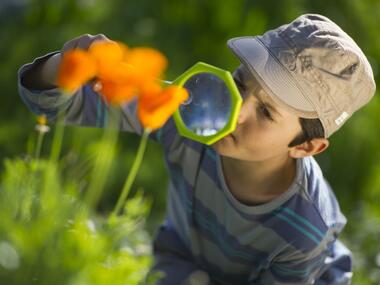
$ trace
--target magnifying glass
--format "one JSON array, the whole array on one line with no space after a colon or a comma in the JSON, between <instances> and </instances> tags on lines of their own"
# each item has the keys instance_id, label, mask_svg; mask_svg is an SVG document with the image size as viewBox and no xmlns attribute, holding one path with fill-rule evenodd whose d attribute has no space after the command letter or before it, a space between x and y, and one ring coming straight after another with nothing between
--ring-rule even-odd
<instances>
[{"instance_id":1,"label":"magnifying glass","mask_svg":"<svg viewBox=\"0 0 380 285\"><path fill-rule=\"evenodd\" d=\"M188 90L189 95L188 99L180 105L173 115L175 123L180 135L208 145L212 144L223 137L234 131L237 121L242 102L242 98L230 72L202 62L198 62L173 81L167 83L183 87Z\"/></svg>"}]
</instances>

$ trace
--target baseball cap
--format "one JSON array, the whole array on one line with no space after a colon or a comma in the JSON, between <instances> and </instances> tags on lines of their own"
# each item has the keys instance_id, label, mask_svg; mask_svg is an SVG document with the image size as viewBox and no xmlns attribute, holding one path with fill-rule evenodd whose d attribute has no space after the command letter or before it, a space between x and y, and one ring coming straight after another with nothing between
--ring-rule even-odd
<instances>
[{"instance_id":1,"label":"baseball cap","mask_svg":"<svg viewBox=\"0 0 380 285\"><path fill-rule=\"evenodd\" d=\"M238 37L228 40L227 45L240 60L277 104L302 118L319 118L323 126L325 139L335 133L353 113L369 102L374 95L376 87L371 67L365 55L352 38L348 35L336 24L326 17L318 14L306 14L299 17L290 23L268 31L262 35Z\"/></svg>"}]
</instances>

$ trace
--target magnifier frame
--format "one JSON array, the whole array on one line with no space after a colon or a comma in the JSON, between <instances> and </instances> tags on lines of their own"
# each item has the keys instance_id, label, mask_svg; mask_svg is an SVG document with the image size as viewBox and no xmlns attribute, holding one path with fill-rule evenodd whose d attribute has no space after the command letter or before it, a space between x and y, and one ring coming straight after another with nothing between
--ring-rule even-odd
<instances>
[{"instance_id":1,"label":"magnifier frame","mask_svg":"<svg viewBox=\"0 0 380 285\"><path fill-rule=\"evenodd\" d=\"M223 80L230 92L231 96L231 111L230 116L227 122L224 127L215 134L206 136L197 134L188 129L182 119L179 109L174 112L173 116L178 130L181 135L208 145L212 144L223 137L234 131L237 121L242 102L242 98L230 72L216 67L202 62L198 62L186 71L171 83L172 84L177 85L183 87L187 80L193 76L200 73L209 73L214 74Z\"/></svg>"}]
</instances>

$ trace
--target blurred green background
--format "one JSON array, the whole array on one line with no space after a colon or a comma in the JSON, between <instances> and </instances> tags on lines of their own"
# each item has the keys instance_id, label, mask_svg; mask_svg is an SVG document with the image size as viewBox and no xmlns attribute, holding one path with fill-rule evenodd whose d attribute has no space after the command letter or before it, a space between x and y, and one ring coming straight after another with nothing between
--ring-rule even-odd
<instances>
[{"instance_id":1,"label":"blurred green background","mask_svg":"<svg viewBox=\"0 0 380 285\"><path fill-rule=\"evenodd\" d=\"M102 33L112 39L121 41L131 46L149 46L159 49L168 57L170 64L165 79L173 79L197 61L203 61L232 71L239 63L226 47L227 39L237 36L258 34L292 20L302 13L320 13L332 19L357 41L371 62L377 82L379 82L380 44L379 20L380 16L380 0L321 0L317 1L305 0L207 0L138 0L0 0L0 78L1 94L0 117L0 159L27 156L30 152L36 135L34 131L35 118L22 103L17 93L17 71L20 66L47 52L60 49L65 42L83 33L95 34ZM342 235L342 240L353 250L355 271L353 284L380 284L380 169L380 148L378 142L380 138L380 101L376 95L369 105L353 116L341 130L330 139L331 145L328 151L316 157L340 202L342 210L349 221ZM153 233L164 214L167 180L167 175L160 148L155 142L150 142L142 167L134 186L135 190L141 188L153 201L148 230ZM88 182L88 163L93 143L102 135L99 129L67 127L65 132L63 162L68 175L83 177L84 187ZM135 134L122 133L118 145L119 156L114 163L99 210L105 212L112 209L133 159L139 139ZM52 135L48 135L44 145L43 153L48 153Z\"/></svg>"}]
</instances>

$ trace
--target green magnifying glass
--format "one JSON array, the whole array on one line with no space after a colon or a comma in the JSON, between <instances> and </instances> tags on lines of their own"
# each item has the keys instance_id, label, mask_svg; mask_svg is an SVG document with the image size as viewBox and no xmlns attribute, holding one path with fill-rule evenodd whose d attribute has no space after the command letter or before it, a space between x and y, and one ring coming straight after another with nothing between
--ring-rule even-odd
<instances>
[{"instance_id":1,"label":"green magnifying glass","mask_svg":"<svg viewBox=\"0 0 380 285\"><path fill-rule=\"evenodd\" d=\"M242 102L242 98L230 72L202 62L198 62L173 81L167 83L180 86L186 88L189 94L188 99L180 105L173 115L175 123L180 135L208 145L212 144L223 137L234 131L237 121Z\"/></svg>"}]
</instances>

